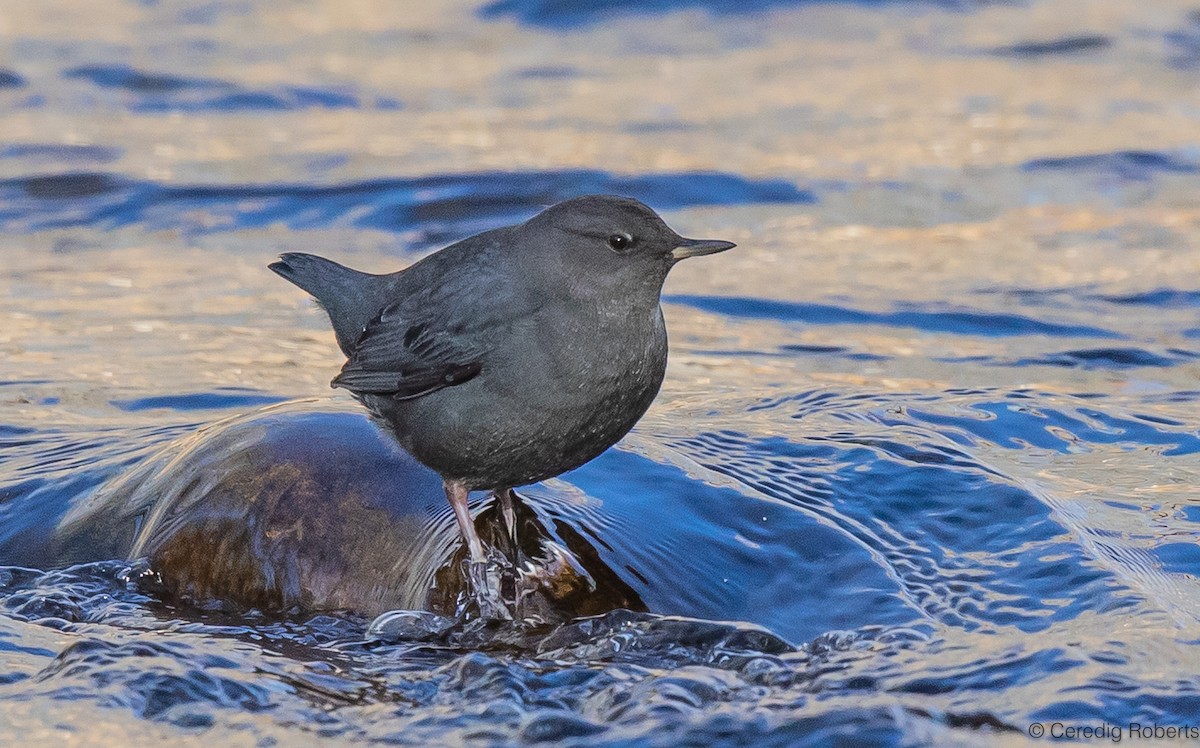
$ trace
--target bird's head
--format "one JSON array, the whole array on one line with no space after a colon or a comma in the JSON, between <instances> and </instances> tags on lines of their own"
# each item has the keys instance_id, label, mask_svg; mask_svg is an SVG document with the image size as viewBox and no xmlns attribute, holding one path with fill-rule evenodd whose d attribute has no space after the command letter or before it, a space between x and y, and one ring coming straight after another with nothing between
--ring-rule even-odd
<instances>
[{"instance_id":1,"label":"bird's head","mask_svg":"<svg viewBox=\"0 0 1200 748\"><path fill-rule=\"evenodd\" d=\"M585 281L603 276L625 284L633 282L655 285L655 294L659 291L669 269L682 259L721 252L735 247L733 242L684 238L671 229L652 209L635 199L609 195L588 195L561 202L548 208L527 222L526 226L546 237L546 249L558 255L563 271Z\"/></svg>"}]
</instances>

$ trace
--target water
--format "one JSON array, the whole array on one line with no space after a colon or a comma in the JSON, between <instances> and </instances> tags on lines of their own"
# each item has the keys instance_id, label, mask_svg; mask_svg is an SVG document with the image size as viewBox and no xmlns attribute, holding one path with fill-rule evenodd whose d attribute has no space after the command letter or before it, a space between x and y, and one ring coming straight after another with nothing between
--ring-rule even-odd
<instances>
[{"instance_id":1,"label":"water","mask_svg":"<svg viewBox=\"0 0 1200 748\"><path fill-rule=\"evenodd\" d=\"M1014 743L1079 727L1113 730L1193 725L1200 710L1200 507L1200 252L1200 112L1195 99L1200 27L1189 4L1054 0L1031 3L934 2L378 3L162 3L82 7L51 1L6 9L0 75L0 733L13 743L302 745L327 744L829 745ZM665 293L673 356L662 396L632 435L588 466L521 493L530 554L565 547L581 566L564 591L546 590L540 626L454 622L458 544L436 484L388 446L353 403L327 389L341 359L319 310L264 268L281 251L317 251L369 270L392 270L457 237L529 216L542 205L590 190L628 193L657 207L682 234L736 240L738 250L676 268ZM430 607L375 623L377 612Z\"/></svg>"}]
</instances>

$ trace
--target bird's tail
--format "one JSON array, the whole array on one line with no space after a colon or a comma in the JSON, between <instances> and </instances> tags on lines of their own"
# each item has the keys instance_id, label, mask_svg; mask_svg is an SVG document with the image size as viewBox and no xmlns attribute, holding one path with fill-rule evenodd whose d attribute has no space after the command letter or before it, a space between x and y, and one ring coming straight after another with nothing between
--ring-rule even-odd
<instances>
[{"instance_id":1,"label":"bird's tail","mask_svg":"<svg viewBox=\"0 0 1200 748\"><path fill-rule=\"evenodd\" d=\"M387 276L369 274L346 267L328 259L307 253L285 253L280 256L280 260L269 265L269 269L312 295L328 314L340 348L347 356L364 329L386 301Z\"/></svg>"}]
</instances>

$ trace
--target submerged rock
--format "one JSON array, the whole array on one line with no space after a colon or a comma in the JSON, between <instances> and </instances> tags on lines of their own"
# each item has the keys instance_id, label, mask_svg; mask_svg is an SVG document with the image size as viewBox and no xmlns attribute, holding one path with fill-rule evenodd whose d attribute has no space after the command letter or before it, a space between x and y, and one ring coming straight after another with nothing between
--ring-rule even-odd
<instances>
[{"instance_id":1,"label":"submerged rock","mask_svg":"<svg viewBox=\"0 0 1200 748\"><path fill-rule=\"evenodd\" d=\"M252 607L268 611L344 610L371 616L393 609L422 610L442 615L461 614L466 586L463 570L466 557L438 476L394 445L364 414L341 409L335 403L302 402L285 404L214 424L171 444L128 473L108 483L70 511L56 530L54 542L63 563L77 563L107 557L147 558L168 595L202 606ZM640 599L576 528L545 518L524 502L517 501L517 549L505 549L519 561L509 575L522 601L520 613L546 622L622 608L645 609ZM498 509L490 503L476 515L477 530L488 545L505 550Z\"/></svg>"}]
</instances>

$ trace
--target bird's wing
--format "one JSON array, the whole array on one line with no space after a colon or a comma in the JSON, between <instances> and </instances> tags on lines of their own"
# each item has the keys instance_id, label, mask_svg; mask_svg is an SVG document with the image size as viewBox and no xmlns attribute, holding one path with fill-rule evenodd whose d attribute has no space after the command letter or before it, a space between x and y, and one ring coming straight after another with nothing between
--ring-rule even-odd
<instances>
[{"instance_id":1,"label":"bird's wing","mask_svg":"<svg viewBox=\"0 0 1200 748\"><path fill-rule=\"evenodd\" d=\"M353 346L346 364L331 384L358 393L387 395L399 400L411 399L466 382L478 375L482 369L481 357L485 351L475 342L477 336L451 333L444 325L444 320L435 320L422 315L406 315L401 305L394 305L386 308L369 323Z\"/></svg>"}]
</instances>

